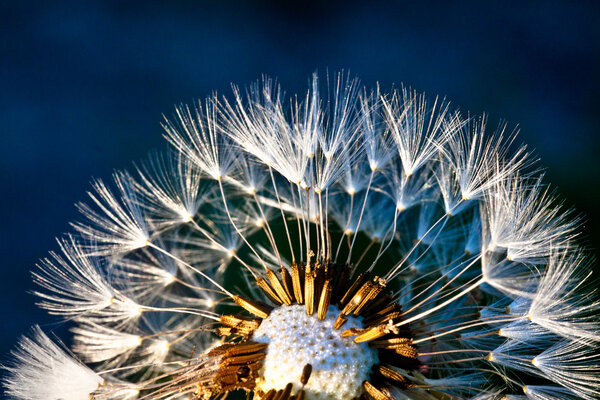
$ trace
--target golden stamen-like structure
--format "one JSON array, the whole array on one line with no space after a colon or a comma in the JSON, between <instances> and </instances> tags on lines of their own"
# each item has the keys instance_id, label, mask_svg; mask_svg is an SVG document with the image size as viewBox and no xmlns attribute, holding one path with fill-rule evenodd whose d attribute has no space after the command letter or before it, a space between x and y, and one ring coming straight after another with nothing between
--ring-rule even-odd
<instances>
[{"instance_id":1,"label":"golden stamen-like structure","mask_svg":"<svg viewBox=\"0 0 600 400\"><path fill-rule=\"evenodd\" d=\"M364 272L352 278L351 267L322 261L308 264L293 264L289 269L282 267L276 272L268 268L263 276L257 276L255 282L272 305L257 300L234 296L233 301L251 315L224 315L220 317L220 325L214 330L226 342L207 353L207 357L219 360L210 380L205 377L199 382L193 395L193 399L207 399L239 389L254 393L255 398L263 400L301 400L307 396L304 388L295 391L292 382L279 390L271 389L265 393L255 388L268 347L268 343L257 343L252 340L253 334L276 307L304 304L307 315L314 315L322 321L331 309L330 305L335 305L339 311L333 329L341 331L341 337L353 337L356 343L368 342L369 347L377 350L379 363L373 366L369 380L363 382L363 393L360 398L378 400L392 399L390 387L410 387L410 382L400 371L415 370L419 366L417 349L412 343L410 330L406 324L400 329L395 327L402 319L403 315L401 307L390 294L385 294L386 280ZM302 385L307 385L315 366L306 363L299 378ZM349 316L361 317L363 328L342 329Z\"/></svg>"}]
</instances>

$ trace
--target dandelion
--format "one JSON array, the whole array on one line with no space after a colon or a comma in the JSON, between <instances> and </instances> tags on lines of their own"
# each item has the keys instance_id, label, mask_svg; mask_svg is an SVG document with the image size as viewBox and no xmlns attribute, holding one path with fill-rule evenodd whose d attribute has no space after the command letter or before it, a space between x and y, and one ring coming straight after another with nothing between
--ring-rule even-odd
<instances>
[{"instance_id":1,"label":"dandelion","mask_svg":"<svg viewBox=\"0 0 600 400\"><path fill-rule=\"evenodd\" d=\"M79 205L85 219L73 224L77 232L59 240L60 251L41 261L34 275L41 307L72 322L73 344L70 351L37 328L20 341L4 383L7 395L23 400L148 399L217 399L239 390L259 400L440 399L594 399L600 397L599 302L593 285L591 260L577 243L580 218L557 201L523 146L514 150L515 134L505 135L505 125L490 133L486 117L465 117L445 100L432 100L406 87L388 94L359 88L358 82L340 74L325 91L315 74L306 95L289 98L268 78L244 91L234 87L233 99L212 97L191 107L179 106L163 126L173 150L136 166L134 173L115 173L115 189L96 181L91 205Z\"/></svg>"}]
</instances>

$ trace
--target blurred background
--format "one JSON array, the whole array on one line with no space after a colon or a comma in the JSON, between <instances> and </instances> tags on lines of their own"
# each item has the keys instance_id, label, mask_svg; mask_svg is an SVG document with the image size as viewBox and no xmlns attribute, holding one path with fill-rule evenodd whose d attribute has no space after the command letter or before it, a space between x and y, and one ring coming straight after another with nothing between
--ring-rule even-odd
<instances>
[{"instance_id":1,"label":"blurred background","mask_svg":"<svg viewBox=\"0 0 600 400\"><path fill-rule=\"evenodd\" d=\"M305 92L311 73L346 69L371 88L379 81L385 90L401 82L423 92L445 96L466 112L489 113L491 127L504 119L510 128L520 127L519 140L530 145L547 169L547 180L555 185L568 203L586 215L585 231L596 255L600 244L600 16L599 2L470 2L326 2L200 2L122 2L64 1L52 2L7 1L0 4L0 232L0 360L5 361L18 336L39 322L45 330L65 328L35 307L30 272L36 261L57 247L54 238L69 230L68 222L79 217L73 203L85 199L91 177L107 179L115 169L128 168L153 150L167 149L160 124L163 113L170 115L174 104L205 97L214 91L229 95L231 83L246 85L266 74L277 78L288 94Z\"/></svg>"}]
</instances>

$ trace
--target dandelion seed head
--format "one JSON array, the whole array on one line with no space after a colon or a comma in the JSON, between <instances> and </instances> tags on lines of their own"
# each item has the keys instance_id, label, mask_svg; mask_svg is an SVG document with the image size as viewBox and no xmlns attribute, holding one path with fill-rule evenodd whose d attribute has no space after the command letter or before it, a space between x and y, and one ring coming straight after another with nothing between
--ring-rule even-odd
<instances>
[{"instance_id":1,"label":"dandelion seed head","mask_svg":"<svg viewBox=\"0 0 600 400\"><path fill-rule=\"evenodd\" d=\"M20 347L14 354L17 363L13 369L8 369L16 372L7 383L8 394L20 398L29 398L33 399L44 398L54 400L62 399L73 400L84 399L104 382L104 379L70 356L42 332L39 328L35 328L33 336L21 338ZM72 384L64 386L66 381Z\"/></svg>"},{"instance_id":2,"label":"dandelion seed head","mask_svg":"<svg viewBox=\"0 0 600 400\"><path fill-rule=\"evenodd\" d=\"M42 308L72 324L74 357L38 331L20 343L4 386L15 399L133 400L137 398L215 400L241 390L255 400L415 399L436 398L487 399L595 399L600 397L598 297L591 259L578 242L581 218L563 205L545 181L530 154L502 122L493 130L486 116L471 116L444 100L404 87L389 93L361 88L358 80L342 73L323 79L314 74L304 95L288 96L268 77L244 90L234 86L231 98L214 96L189 106L181 105L163 123L172 152L165 156L154 154L128 172L116 172L112 184L96 180L88 203L78 205L84 217L73 224L76 232L58 241L60 249L41 261L33 275Z\"/></svg>"}]
</instances>

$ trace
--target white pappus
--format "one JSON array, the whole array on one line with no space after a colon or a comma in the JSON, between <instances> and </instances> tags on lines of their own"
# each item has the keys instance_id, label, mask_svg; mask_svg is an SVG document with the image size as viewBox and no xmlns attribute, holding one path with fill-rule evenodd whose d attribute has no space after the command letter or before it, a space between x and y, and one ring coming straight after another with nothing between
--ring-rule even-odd
<instances>
[{"instance_id":1,"label":"white pappus","mask_svg":"<svg viewBox=\"0 0 600 400\"><path fill-rule=\"evenodd\" d=\"M155 399L223 399L232 392L244 391L258 400L443 399L595 399L600 397L599 300L593 285L593 262L579 243L580 217L557 201L524 146L511 151L517 136L505 134L505 125L490 133L486 117L465 116L448 102L405 88L388 93L360 88L358 81L342 73L325 86L314 74L306 95L287 98L276 84L267 78L243 91L235 87L232 99L215 95L190 107L180 105L164 124L171 152L152 156L129 172L115 173L115 190L96 180L90 204L79 204L85 220L74 222L75 232L59 240L60 251L41 261L34 275L42 307L72 323L72 354L37 328L20 341L3 384L8 396L20 400Z\"/></svg>"}]
</instances>

